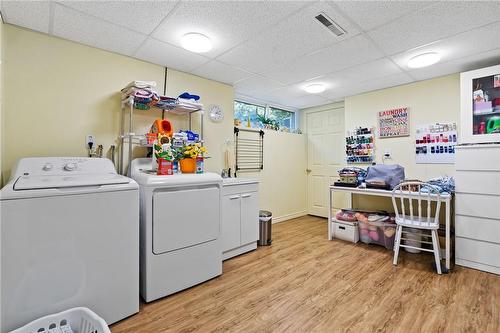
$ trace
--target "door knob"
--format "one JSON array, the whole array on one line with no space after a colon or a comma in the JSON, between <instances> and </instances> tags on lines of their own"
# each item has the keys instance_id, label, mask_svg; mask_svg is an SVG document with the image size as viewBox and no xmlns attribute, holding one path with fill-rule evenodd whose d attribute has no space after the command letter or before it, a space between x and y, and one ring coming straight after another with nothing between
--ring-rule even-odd
<instances>
[{"instance_id":1,"label":"door knob","mask_svg":"<svg viewBox=\"0 0 500 333\"><path fill-rule=\"evenodd\" d=\"M310 169L306 169L306 172L309 173L313 170Z\"/></svg>"}]
</instances>

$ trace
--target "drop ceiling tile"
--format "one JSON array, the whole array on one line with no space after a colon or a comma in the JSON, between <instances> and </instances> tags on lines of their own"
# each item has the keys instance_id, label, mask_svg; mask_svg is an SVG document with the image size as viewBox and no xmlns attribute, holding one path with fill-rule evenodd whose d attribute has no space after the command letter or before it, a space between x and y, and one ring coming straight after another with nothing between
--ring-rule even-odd
<instances>
[{"instance_id":1,"label":"drop ceiling tile","mask_svg":"<svg viewBox=\"0 0 500 333\"><path fill-rule=\"evenodd\" d=\"M391 56L393 60L406 70L413 70L407 67L408 60L417 55L429 52L438 52L441 56L441 61L437 64L431 67L435 69L440 67L442 63L476 54L483 53L490 50L500 48L500 39L492 32L496 31L500 31L500 21L480 28L474 29L433 43Z\"/></svg>"},{"instance_id":2,"label":"drop ceiling tile","mask_svg":"<svg viewBox=\"0 0 500 333\"><path fill-rule=\"evenodd\" d=\"M220 60L229 64L241 67L252 72L263 73L277 67L281 67L284 63L288 63L301 56L313 52L354 36L359 32L337 11L326 3L320 2L314 3L297 13L285 19L266 32L239 46L220 56ZM314 17L322 11L347 31L347 34L341 37L336 36L317 21Z\"/></svg>"},{"instance_id":3,"label":"drop ceiling tile","mask_svg":"<svg viewBox=\"0 0 500 333\"><path fill-rule=\"evenodd\" d=\"M167 20L152 35L157 39L179 46L181 37L185 34L191 32L200 32L210 37L214 45L213 49L205 54L210 57L214 57L236 45L252 37L258 32L275 23L286 16L298 10L309 2L306 1L187 1L181 3Z\"/></svg>"},{"instance_id":4,"label":"drop ceiling tile","mask_svg":"<svg viewBox=\"0 0 500 333\"><path fill-rule=\"evenodd\" d=\"M147 61L170 68L176 69L182 71L189 72L195 68L209 61L209 59L200 55L196 54L166 43L156 40L152 38L148 38L144 44L139 49L134 56L139 59Z\"/></svg>"},{"instance_id":5,"label":"drop ceiling tile","mask_svg":"<svg viewBox=\"0 0 500 333\"><path fill-rule=\"evenodd\" d=\"M323 97L319 95L316 95L311 94L307 95L303 95L288 99L287 103L291 106L297 108L304 108L318 106L328 104L332 102L332 101Z\"/></svg>"},{"instance_id":6,"label":"drop ceiling tile","mask_svg":"<svg viewBox=\"0 0 500 333\"><path fill-rule=\"evenodd\" d=\"M349 84L343 84L338 86L338 88L325 91L322 95L327 98L333 100L341 96L351 96L363 93L387 88L405 84L413 82L413 80L406 72L400 72L402 73L387 75L389 76L380 77L375 79L367 78L368 79L360 82L353 82Z\"/></svg>"},{"instance_id":7,"label":"drop ceiling tile","mask_svg":"<svg viewBox=\"0 0 500 333\"><path fill-rule=\"evenodd\" d=\"M361 64L380 58L384 55L363 35L359 35L347 40L342 41L322 50L304 56L264 73L267 76L287 84L291 84L341 70L342 69Z\"/></svg>"},{"instance_id":8,"label":"drop ceiling tile","mask_svg":"<svg viewBox=\"0 0 500 333\"><path fill-rule=\"evenodd\" d=\"M193 74L210 79L218 81L229 84L233 84L238 81L254 75L245 71L225 64L215 60L209 62L192 71Z\"/></svg>"},{"instance_id":9,"label":"drop ceiling tile","mask_svg":"<svg viewBox=\"0 0 500 333\"><path fill-rule=\"evenodd\" d=\"M465 2L445 1L406 16L393 22L370 31L369 34L374 40L387 54L392 55L412 48L417 47L463 32L498 21L500 18L500 1L480 2Z\"/></svg>"},{"instance_id":10,"label":"drop ceiling tile","mask_svg":"<svg viewBox=\"0 0 500 333\"><path fill-rule=\"evenodd\" d=\"M400 17L429 6L436 3L427 1L339 1L335 3L341 10L343 12L357 23L363 30L367 31L378 26L388 23Z\"/></svg>"},{"instance_id":11,"label":"drop ceiling tile","mask_svg":"<svg viewBox=\"0 0 500 333\"><path fill-rule=\"evenodd\" d=\"M490 66L500 64L500 48L488 51L483 53L471 55L463 58L456 59L446 62L424 68L419 69L409 72L412 76L419 80L423 80L445 75L467 71Z\"/></svg>"},{"instance_id":12,"label":"drop ceiling tile","mask_svg":"<svg viewBox=\"0 0 500 333\"><path fill-rule=\"evenodd\" d=\"M50 1L0 1L0 8L4 22L11 24L46 33L49 32L50 8Z\"/></svg>"},{"instance_id":13,"label":"drop ceiling tile","mask_svg":"<svg viewBox=\"0 0 500 333\"><path fill-rule=\"evenodd\" d=\"M53 34L59 37L67 39L91 46L126 55L131 55L140 45L145 40L146 36L95 18L60 5L55 5Z\"/></svg>"},{"instance_id":14,"label":"drop ceiling tile","mask_svg":"<svg viewBox=\"0 0 500 333\"><path fill-rule=\"evenodd\" d=\"M266 99L270 92L284 87L284 85L274 80L263 77L258 75L254 75L254 76L244 79L235 83L234 86L236 91L249 96Z\"/></svg>"},{"instance_id":15,"label":"drop ceiling tile","mask_svg":"<svg viewBox=\"0 0 500 333\"><path fill-rule=\"evenodd\" d=\"M356 66L355 66L330 74L326 76L326 79L332 81L338 86L347 85L354 85L360 82L364 82L368 80L373 80L382 77L402 73L402 70L390 60L386 58L383 58Z\"/></svg>"},{"instance_id":16,"label":"drop ceiling tile","mask_svg":"<svg viewBox=\"0 0 500 333\"><path fill-rule=\"evenodd\" d=\"M145 34L149 34L153 31L155 27L159 25L162 20L175 6L178 1L167 0L169 1L149 1L145 2L141 1L65 1L64 5L68 6L86 13L108 21L115 24L128 27L132 30Z\"/></svg>"}]
</instances>

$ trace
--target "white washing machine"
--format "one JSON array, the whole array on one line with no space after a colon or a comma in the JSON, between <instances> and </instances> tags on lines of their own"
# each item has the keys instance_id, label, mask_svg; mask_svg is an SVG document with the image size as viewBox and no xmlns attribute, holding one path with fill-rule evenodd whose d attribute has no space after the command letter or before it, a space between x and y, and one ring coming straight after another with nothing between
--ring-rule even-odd
<instances>
[{"instance_id":1,"label":"white washing machine","mask_svg":"<svg viewBox=\"0 0 500 333\"><path fill-rule=\"evenodd\" d=\"M7 332L40 317L78 306L84 306L90 308L110 324L138 312L139 308L139 196L137 182L117 174L111 161L107 159L89 158L44 157L20 159L8 184L0 191L2 260L1 265L1 332Z\"/></svg>"},{"instance_id":2,"label":"white washing machine","mask_svg":"<svg viewBox=\"0 0 500 333\"><path fill-rule=\"evenodd\" d=\"M140 187L140 264L141 296L148 302L172 294L200 283L222 274L222 254L220 242L221 198L222 178L214 173L172 175L168 176L159 176L151 172L152 161L149 157L132 160L131 167L131 177L136 180Z\"/></svg>"}]
</instances>

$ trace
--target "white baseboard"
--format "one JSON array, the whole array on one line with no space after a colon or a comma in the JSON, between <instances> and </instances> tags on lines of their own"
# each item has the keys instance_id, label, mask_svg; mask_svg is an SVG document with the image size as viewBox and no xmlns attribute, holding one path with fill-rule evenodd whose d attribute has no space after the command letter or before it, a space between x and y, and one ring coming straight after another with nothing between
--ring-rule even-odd
<instances>
[{"instance_id":1,"label":"white baseboard","mask_svg":"<svg viewBox=\"0 0 500 333\"><path fill-rule=\"evenodd\" d=\"M282 216L276 217L273 216L272 221L273 224L283 222L292 219L300 217L307 215L307 212L305 211L300 211L295 213L287 214Z\"/></svg>"}]
</instances>

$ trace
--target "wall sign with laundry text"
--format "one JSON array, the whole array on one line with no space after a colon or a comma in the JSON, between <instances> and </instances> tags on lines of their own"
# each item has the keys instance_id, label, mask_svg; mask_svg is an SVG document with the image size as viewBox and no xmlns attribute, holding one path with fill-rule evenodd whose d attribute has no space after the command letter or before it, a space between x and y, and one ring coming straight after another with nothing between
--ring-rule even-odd
<instances>
[{"instance_id":1,"label":"wall sign with laundry text","mask_svg":"<svg viewBox=\"0 0 500 333\"><path fill-rule=\"evenodd\" d=\"M438 123L425 125L421 125L416 128L415 143L416 163L423 164L451 164L455 163L455 147L458 141L457 134L457 125L453 122L448 123Z\"/></svg>"},{"instance_id":2,"label":"wall sign with laundry text","mask_svg":"<svg viewBox=\"0 0 500 333\"><path fill-rule=\"evenodd\" d=\"M392 109L378 112L379 137L382 138L409 136L410 134L409 111L409 107L402 107L400 108Z\"/></svg>"}]
</instances>

